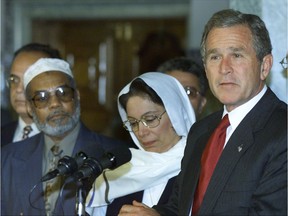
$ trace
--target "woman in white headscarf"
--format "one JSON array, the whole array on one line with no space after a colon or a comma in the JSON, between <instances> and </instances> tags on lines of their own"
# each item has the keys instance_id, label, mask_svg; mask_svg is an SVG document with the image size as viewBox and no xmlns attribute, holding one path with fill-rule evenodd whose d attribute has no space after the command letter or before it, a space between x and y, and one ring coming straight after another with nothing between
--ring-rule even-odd
<instances>
[{"instance_id":1,"label":"woman in white headscarf","mask_svg":"<svg viewBox=\"0 0 288 216\"><path fill-rule=\"evenodd\" d=\"M187 135L190 128L195 121L195 115L187 95L182 85L174 78L168 75L157 72L150 72L141 75L133 80L121 90L118 96L118 109L124 126L130 133L133 140L140 149L131 149L132 157L131 161L114 170L108 170L102 175L97 178L92 189L89 193L86 200L87 205L86 210L90 215L117 215L120 209L123 204L131 204L134 199L151 207L160 202L166 202L169 196L173 184L174 178L180 172L181 160L183 156Z\"/></svg>"}]
</instances>

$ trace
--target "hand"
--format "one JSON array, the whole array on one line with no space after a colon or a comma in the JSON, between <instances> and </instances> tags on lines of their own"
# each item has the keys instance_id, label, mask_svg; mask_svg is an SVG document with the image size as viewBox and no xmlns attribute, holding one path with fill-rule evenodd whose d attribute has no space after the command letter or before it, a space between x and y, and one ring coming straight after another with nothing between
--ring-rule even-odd
<instances>
[{"instance_id":1,"label":"hand","mask_svg":"<svg viewBox=\"0 0 288 216\"><path fill-rule=\"evenodd\" d=\"M118 215L119 216L160 216L160 214L154 209L149 207L142 203L138 202L134 200L133 203L133 205L123 205Z\"/></svg>"}]
</instances>

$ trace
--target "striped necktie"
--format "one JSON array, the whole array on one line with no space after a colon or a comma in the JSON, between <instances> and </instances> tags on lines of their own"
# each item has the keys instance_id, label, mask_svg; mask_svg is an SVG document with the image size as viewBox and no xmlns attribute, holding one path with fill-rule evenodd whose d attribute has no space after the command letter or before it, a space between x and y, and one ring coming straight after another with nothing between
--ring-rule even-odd
<instances>
[{"instance_id":1,"label":"striped necktie","mask_svg":"<svg viewBox=\"0 0 288 216\"><path fill-rule=\"evenodd\" d=\"M58 192L60 188L61 183L61 179L57 177L46 182L45 191L44 195L45 205L46 215L48 216L52 215L53 210L55 207L56 200L58 195ZM56 169L58 164L58 161L61 157L63 150L60 150L59 145L55 145L50 149L52 153L52 159L51 157L48 164L49 166L49 172ZM57 192L57 194L56 196L52 194L53 192L54 194Z\"/></svg>"}]
</instances>

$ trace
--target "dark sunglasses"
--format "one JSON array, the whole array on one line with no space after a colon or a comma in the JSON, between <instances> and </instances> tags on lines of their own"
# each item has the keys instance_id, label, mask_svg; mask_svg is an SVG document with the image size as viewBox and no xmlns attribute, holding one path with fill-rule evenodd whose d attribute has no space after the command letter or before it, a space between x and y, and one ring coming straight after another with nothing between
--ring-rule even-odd
<instances>
[{"instance_id":1,"label":"dark sunglasses","mask_svg":"<svg viewBox=\"0 0 288 216\"><path fill-rule=\"evenodd\" d=\"M54 95L62 102L71 102L75 97L75 91L72 87L68 86L62 86L50 91L37 91L31 99L30 99L33 103L35 107L40 109L43 108L47 107L50 103L51 99L51 96Z\"/></svg>"}]
</instances>

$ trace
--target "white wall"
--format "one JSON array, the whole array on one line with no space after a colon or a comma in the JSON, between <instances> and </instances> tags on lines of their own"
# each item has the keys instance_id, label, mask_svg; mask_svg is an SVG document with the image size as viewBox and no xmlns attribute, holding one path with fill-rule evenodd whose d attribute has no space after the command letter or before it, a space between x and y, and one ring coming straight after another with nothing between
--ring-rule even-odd
<instances>
[{"instance_id":1,"label":"white wall","mask_svg":"<svg viewBox=\"0 0 288 216\"><path fill-rule=\"evenodd\" d=\"M235 0L230 0L230 4L231 8L239 10L246 13L253 13L257 15L263 19L269 32L273 49L272 52L274 59L274 63L269 77L268 84L281 100L288 102L287 93L287 69L285 72L279 62L283 59L286 55L288 51L288 31L287 33L288 26L287 22L288 18L287 13L287 0L247 0L243 1Z\"/></svg>"},{"instance_id":2,"label":"white wall","mask_svg":"<svg viewBox=\"0 0 288 216\"><path fill-rule=\"evenodd\" d=\"M202 35L204 28L205 24L214 13L220 10L229 8L229 0L190 0L190 11L188 21L188 47L193 50L195 49L199 49Z\"/></svg>"}]
</instances>

